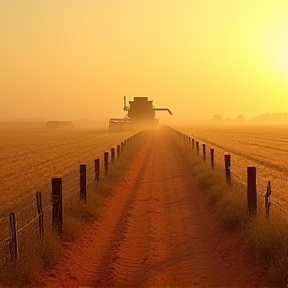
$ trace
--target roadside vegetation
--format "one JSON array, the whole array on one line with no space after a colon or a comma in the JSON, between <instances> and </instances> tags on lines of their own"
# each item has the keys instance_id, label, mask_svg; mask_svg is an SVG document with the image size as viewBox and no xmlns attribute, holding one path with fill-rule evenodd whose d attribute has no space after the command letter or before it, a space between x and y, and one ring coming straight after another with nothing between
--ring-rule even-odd
<instances>
[{"instance_id":1,"label":"roadside vegetation","mask_svg":"<svg viewBox=\"0 0 288 288\"><path fill-rule=\"evenodd\" d=\"M118 160L117 156L113 164L109 163L109 168L106 178L102 167L100 174L99 182L90 183L87 187L87 203L84 203L77 194L68 201L63 200L63 234L59 237L52 227L52 221L50 216L44 216L44 226L45 228L43 241L40 240L37 220L34 226L26 231L20 231L18 247L20 256L17 262L13 263L8 259L1 268L1 272L0 287L21 287L28 284L35 279L42 272L46 269L53 268L57 263L61 255L63 245L75 240L81 233L83 227L96 219L99 215L104 200L112 193L115 185L124 175L129 168L133 159L143 145L147 138L145 131L129 142ZM51 209L46 215L51 215Z\"/></svg>"},{"instance_id":2,"label":"roadside vegetation","mask_svg":"<svg viewBox=\"0 0 288 288\"><path fill-rule=\"evenodd\" d=\"M273 217L267 218L264 212L260 210L257 217L249 216L248 212L246 190L235 182L231 187L226 181L224 172L216 168L212 169L209 160L203 161L202 155L197 155L196 150L188 151L179 138L175 135L171 135L176 147L184 158L191 173L196 180L197 184L214 207L223 225L226 229L236 231L242 238L249 252L252 253L262 267L266 272L271 281L271 283L277 287L287 287L288 281L288 220L275 214ZM271 212L273 215L273 208Z\"/></svg>"}]
</instances>

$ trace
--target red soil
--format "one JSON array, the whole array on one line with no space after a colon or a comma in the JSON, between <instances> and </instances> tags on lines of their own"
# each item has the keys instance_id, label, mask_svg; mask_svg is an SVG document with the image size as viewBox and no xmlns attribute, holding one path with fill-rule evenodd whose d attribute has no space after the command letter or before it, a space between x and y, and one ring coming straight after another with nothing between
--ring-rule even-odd
<instances>
[{"instance_id":1,"label":"red soil","mask_svg":"<svg viewBox=\"0 0 288 288\"><path fill-rule=\"evenodd\" d=\"M84 229L81 237L75 242L66 247L61 261L53 271L49 271L40 278L49 287L192 287L265 287L265 277L252 259L245 252L240 239L235 233L230 233L223 230L211 206L207 203L191 178L183 160L168 139L165 130L158 129L151 133L151 139L135 159L123 180L118 183L112 196L107 199L99 219Z\"/></svg>"}]
</instances>

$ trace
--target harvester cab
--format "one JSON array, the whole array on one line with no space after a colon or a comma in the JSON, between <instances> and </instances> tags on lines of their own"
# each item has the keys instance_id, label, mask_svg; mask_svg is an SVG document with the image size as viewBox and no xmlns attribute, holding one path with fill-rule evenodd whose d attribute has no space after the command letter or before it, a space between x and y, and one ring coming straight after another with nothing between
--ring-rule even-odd
<instances>
[{"instance_id":1,"label":"harvester cab","mask_svg":"<svg viewBox=\"0 0 288 288\"><path fill-rule=\"evenodd\" d=\"M129 129L133 127L146 126L155 126L159 124L159 120L155 118L155 111L167 111L172 116L172 112L167 108L154 108L152 100L148 100L148 97L134 97L134 100L130 101L128 107L126 101L126 96L124 96L124 105L123 110L128 113L125 118L111 118L109 121L109 129L113 131L125 130Z\"/></svg>"}]
</instances>

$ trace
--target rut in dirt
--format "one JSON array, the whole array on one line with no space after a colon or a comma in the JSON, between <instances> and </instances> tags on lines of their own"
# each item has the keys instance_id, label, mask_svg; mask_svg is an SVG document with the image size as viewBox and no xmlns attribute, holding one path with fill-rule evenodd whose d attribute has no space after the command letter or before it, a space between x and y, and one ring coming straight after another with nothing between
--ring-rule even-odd
<instances>
[{"instance_id":1,"label":"rut in dirt","mask_svg":"<svg viewBox=\"0 0 288 288\"><path fill-rule=\"evenodd\" d=\"M194 286L209 287L260 287L266 282L259 269L251 259L244 252L242 244L237 235L223 231L213 210L206 202L190 175L183 159L169 138L169 131L163 128L159 128L150 132L150 139L133 162L131 167L122 181L117 184L114 193L105 203L100 219L84 230L83 236L69 247L60 263L52 273L44 279L50 286L69 287L87 286L96 287L114 286L119 287L149 287L153 286L188 287Z\"/></svg>"}]
</instances>

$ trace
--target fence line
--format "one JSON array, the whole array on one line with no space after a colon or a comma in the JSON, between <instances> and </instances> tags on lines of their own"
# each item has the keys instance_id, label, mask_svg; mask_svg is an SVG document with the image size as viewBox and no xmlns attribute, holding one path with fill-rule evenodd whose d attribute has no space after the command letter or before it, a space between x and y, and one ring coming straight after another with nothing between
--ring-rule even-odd
<instances>
[{"instance_id":1,"label":"fence line","mask_svg":"<svg viewBox=\"0 0 288 288\"><path fill-rule=\"evenodd\" d=\"M240 184L248 189L248 183L243 180L244 176L233 168L230 161L230 167L228 169L218 163L214 163L215 145L210 145L213 147L212 151L214 152L210 154L210 158L213 154L213 164L211 158L211 162L212 170L216 165L216 169L220 170L224 173L226 173L226 177L227 181L232 181L232 186L236 184ZM193 151L200 156L200 148L199 150L200 142L196 137L190 136L185 134L180 131L168 126L165 126L176 135L181 142L184 147L188 152ZM266 197L268 196L270 205L274 206L274 205L281 209L284 213L288 215L288 204L283 201L279 199L275 198L270 199L272 193L271 186L268 192L268 185L265 187L261 185L257 182L255 182L257 188L257 193L266 199L265 203L267 204L267 201ZM207 156L203 148L202 156L205 163ZM208 148L206 143L202 143L202 147ZM227 180L227 173L229 173L229 176ZM271 184L270 180L266 182ZM226 155L224 151L223 156ZM196 147L194 146L196 142ZM222 148L218 150L223 150ZM247 181L248 174L246 178ZM200 140L203 142L205 141ZM218 151L217 147L216 148ZM223 159L224 161L224 156Z\"/></svg>"},{"instance_id":2,"label":"fence line","mask_svg":"<svg viewBox=\"0 0 288 288\"><path fill-rule=\"evenodd\" d=\"M40 228L40 238L41 236L41 226L41 218L43 223L43 216L47 213L51 214L51 219L53 215L53 205L57 204L57 199L53 201L53 194L52 196L45 198L45 204L42 209L42 200L40 205L38 202L39 198L31 204L9 213L10 223L10 235L1 240L0 241L0 267L9 257L13 261L18 261L18 234L31 226L35 222L39 219L39 227L34 229L33 232ZM80 168L85 166L85 175L79 175L84 172L81 171L76 174L76 170L68 175L66 175L62 178L58 178L62 181L61 190L65 191L64 196L64 201L70 201L78 193L80 200L83 195L79 192L83 189L87 191L87 187L90 187L94 182L98 182L99 178L97 180L96 173L98 172L98 177L99 177L99 171L103 174L107 175L109 167L113 165L116 160L121 157L122 153L127 149L127 145L142 132L139 132L125 140L118 145L116 145L121 147L119 154L115 155L115 148L110 150L114 154L114 158L98 159L91 161L94 165L89 165L87 169L87 164L79 164ZM19 219L15 216L21 214L27 211L32 214L38 214L28 221L26 217L21 217L21 228L17 228ZM100 164L100 170L96 171L95 170L95 161L97 160ZM3 216L0 220L1 225L3 226L5 219ZM37 195L37 199L39 197L42 199L42 196ZM2 230L0 235L3 236L3 228ZM31 210L35 206L35 211ZM41 193L39 190L36 194ZM107 151L105 151L105 155L107 155ZM69 180L66 183L65 179ZM42 231L42 237L44 232ZM4 247L5 245L9 247Z\"/></svg>"}]
</instances>

